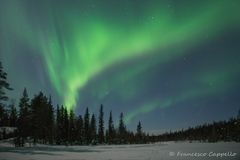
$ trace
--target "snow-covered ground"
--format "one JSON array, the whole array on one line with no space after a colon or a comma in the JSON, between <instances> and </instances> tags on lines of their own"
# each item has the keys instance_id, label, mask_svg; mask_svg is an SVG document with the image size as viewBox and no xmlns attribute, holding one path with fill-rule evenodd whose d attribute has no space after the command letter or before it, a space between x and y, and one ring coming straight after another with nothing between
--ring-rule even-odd
<instances>
[{"instance_id":1,"label":"snow-covered ground","mask_svg":"<svg viewBox=\"0 0 240 160\"><path fill-rule=\"evenodd\" d=\"M47 146L41 145L34 147L16 148L7 142L2 141L0 144L0 160L172 160L176 159L183 160L190 160L194 159L199 160L240 160L240 143L236 143L232 142L226 143L222 142L218 143L200 143L196 142L192 143L186 142L178 142L176 143L172 142L151 144L141 145L118 145L86 146Z\"/></svg>"}]
</instances>

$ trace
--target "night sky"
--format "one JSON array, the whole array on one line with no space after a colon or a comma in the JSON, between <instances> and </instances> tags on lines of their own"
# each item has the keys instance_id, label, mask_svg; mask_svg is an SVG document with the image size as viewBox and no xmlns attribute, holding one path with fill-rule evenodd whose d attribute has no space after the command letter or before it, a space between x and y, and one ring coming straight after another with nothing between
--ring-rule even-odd
<instances>
[{"instance_id":1,"label":"night sky","mask_svg":"<svg viewBox=\"0 0 240 160\"><path fill-rule=\"evenodd\" d=\"M8 79L14 91L8 92L9 97L16 100L16 105L25 86L31 97L41 90L47 95L51 94L54 104L62 104L69 109L73 108L78 113L83 113L87 106L91 112L98 113L100 104L104 105L106 119L108 116L108 112L112 109L114 118L117 122L120 112L124 112L126 124L133 130L140 119L144 129L150 132L159 132L170 129L174 130L209 122L227 119L236 115L240 105L240 1L236 0L161 0L156 1L148 0L64 0L0 0L0 59L8 75Z\"/></svg>"}]
</instances>

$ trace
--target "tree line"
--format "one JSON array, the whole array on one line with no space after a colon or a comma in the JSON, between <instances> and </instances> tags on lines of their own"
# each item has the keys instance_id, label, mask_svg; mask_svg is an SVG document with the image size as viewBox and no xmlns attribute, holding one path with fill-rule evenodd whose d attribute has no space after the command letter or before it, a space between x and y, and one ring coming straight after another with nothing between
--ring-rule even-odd
<instances>
[{"instance_id":1,"label":"tree line","mask_svg":"<svg viewBox=\"0 0 240 160\"><path fill-rule=\"evenodd\" d=\"M174 141L185 140L194 141L194 140L207 142L228 141L233 141L240 142L240 110L237 117L229 119L228 121L220 121L189 128L184 130L175 131L157 135L150 135L143 132L141 122L139 121L135 132L128 130L124 122L124 117L123 113L120 113L118 126L114 126L112 111L109 112L107 125L105 125L104 118L104 112L103 105L100 105L98 117L94 114L91 114L88 108L86 108L84 115L76 115L73 110L67 110L66 107L57 105L55 108L52 103L51 96L48 97L41 92L40 92L31 99L29 97L26 88L24 90L18 105L18 110L12 102L7 107L4 102L9 101L5 91L12 90L12 89L7 81L7 73L4 71L0 61L0 127L7 126L15 128L15 132L8 133L4 130L0 135L0 139L2 139L14 137L14 142L16 146L24 146L26 142L33 144L39 143L46 144L68 145L111 144L135 144L156 142L163 141Z\"/></svg>"},{"instance_id":2,"label":"tree line","mask_svg":"<svg viewBox=\"0 0 240 160\"><path fill-rule=\"evenodd\" d=\"M67 107L57 105L56 110L54 109L51 98L40 92L31 99L29 97L26 88L24 90L19 102L17 110L13 102L8 107L4 104L8 99L5 92L12 89L7 81L7 74L3 69L1 62L0 63L0 127L7 126L16 128L14 133L8 133L4 132L0 135L0 139L15 137L14 141L17 146L24 146L25 142L33 144L39 143L46 144L61 144L70 145L77 144L81 145L96 144L115 144L138 143L145 143L143 138L144 134L142 130L141 122L138 123L136 133L127 130L124 120L123 112L120 115L119 122L119 126L115 127L113 122L112 111L109 114L108 127L104 129L104 114L103 105L100 106L98 120L95 114L90 114L89 109L86 108L85 114L76 116L73 110L67 110Z\"/></svg>"},{"instance_id":3,"label":"tree line","mask_svg":"<svg viewBox=\"0 0 240 160\"><path fill-rule=\"evenodd\" d=\"M172 132L171 131L160 135L151 136L150 140L151 142L166 141L189 141L214 142L223 141L227 142L231 141L240 142L240 109L237 117L230 118L230 119L226 121L212 122L214 123L205 124L194 127L189 127L189 128L184 130L184 129Z\"/></svg>"},{"instance_id":4,"label":"tree line","mask_svg":"<svg viewBox=\"0 0 240 160\"><path fill-rule=\"evenodd\" d=\"M140 121L137 127L136 133L127 130L126 126L124 122L124 117L122 112L120 115L119 126L115 128L113 121L112 113L110 110L109 117L108 126L105 130L104 125L104 114L103 105L100 106L98 120L93 112L91 115L88 108L86 108L84 116L80 115L76 116L73 110L68 110L66 107L57 105L56 109L55 111L52 102L51 97L48 97L41 92L36 95L30 100L26 89L25 88L19 102L19 110L18 112L14 106L11 109L10 113L13 113L13 116L8 116L7 124L1 124L4 126L10 126L18 128L14 132L15 142L16 146L24 146L25 142L33 144L39 143L44 144L71 145L78 145L101 144L120 144L145 143L142 139L143 135L141 123ZM10 119L14 116L14 120Z\"/></svg>"}]
</instances>

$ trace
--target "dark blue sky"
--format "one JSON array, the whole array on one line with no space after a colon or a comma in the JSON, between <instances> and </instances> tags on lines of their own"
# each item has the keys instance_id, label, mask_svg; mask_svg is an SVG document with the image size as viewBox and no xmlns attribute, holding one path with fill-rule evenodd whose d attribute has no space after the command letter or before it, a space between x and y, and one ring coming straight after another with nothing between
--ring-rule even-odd
<instances>
[{"instance_id":1,"label":"dark blue sky","mask_svg":"<svg viewBox=\"0 0 240 160\"><path fill-rule=\"evenodd\" d=\"M185 128L209 122L227 119L236 115L240 107L240 51L240 20L238 14L240 5L238 1L176 1L172 0L156 1L121 1L117 2L111 1L58 1L41 1L35 2L27 0L17 1L2 0L0 7L0 59L8 75L8 80L15 91L8 92L10 98L15 100L16 106L25 86L31 96L41 91L52 96L54 104L62 104L69 108L73 108L78 114L82 114L87 106L91 112L98 114L100 103L104 105L106 120L111 109L117 123L121 111L125 116L125 120L129 128L135 129L137 123L140 119L145 130L155 132Z\"/></svg>"}]
</instances>

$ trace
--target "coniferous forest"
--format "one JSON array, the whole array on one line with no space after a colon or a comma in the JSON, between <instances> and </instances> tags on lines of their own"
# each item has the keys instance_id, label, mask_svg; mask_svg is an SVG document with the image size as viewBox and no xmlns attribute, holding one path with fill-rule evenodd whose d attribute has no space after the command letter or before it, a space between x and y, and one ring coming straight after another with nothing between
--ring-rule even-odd
<instances>
[{"instance_id":1,"label":"coniferous forest","mask_svg":"<svg viewBox=\"0 0 240 160\"><path fill-rule=\"evenodd\" d=\"M78 115L72 110L67 110L67 108L62 105L53 106L51 96L46 96L44 93L40 92L33 97L29 97L26 87L24 90L21 97L19 100L19 104L9 103L9 98L6 93L13 90L8 82L6 73L1 63L0 64L0 124L1 130L0 135L0 139L14 138L14 143L16 147L23 147L26 143L33 145L38 143L43 144L66 145L81 145L114 144L136 144L149 143L163 141L196 141L210 142L225 141L233 141L240 142L240 110L237 116L225 121L214 122L176 131L172 131L158 135L152 135L144 132L140 120L136 127L136 131L130 131L127 127L124 121L124 113L119 113L119 121L117 125L114 125L112 110L109 114L104 112L104 107L101 103L99 106L99 111L98 115L92 114L88 107L85 109L85 113L82 115ZM12 128L14 132L8 132L6 128ZM108 120L107 122L104 121L106 116Z\"/></svg>"}]
</instances>

